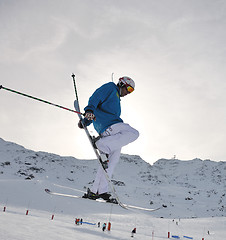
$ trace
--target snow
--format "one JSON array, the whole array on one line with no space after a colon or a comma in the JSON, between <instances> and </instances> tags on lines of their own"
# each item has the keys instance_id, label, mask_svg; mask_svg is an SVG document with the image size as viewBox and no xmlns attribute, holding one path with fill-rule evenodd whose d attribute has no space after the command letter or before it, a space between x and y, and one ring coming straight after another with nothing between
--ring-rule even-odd
<instances>
[{"instance_id":1,"label":"snow","mask_svg":"<svg viewBox=\"0 0 226 240\"><path fill-rule=\"evenodd\" d=\"M137 227L137 232L133 238L138 239L167 239L169 231L171 236L178 236L183 239L225 240L226 230L226 202L225 197L226 163L197 159L186 161L161 159L151 166L138 156L122 155L119 165L115 171L114 178L115 187L124 203L152 208L165 204L168 207L152 213L136 210L125 210L116 205L81 199L76 199L49 195L44 192L45 188L68 194L83 194L75 189L85 190L84 186L90 186L99 163L95 160L81 160L71 157L62 157L54 154L42 152L35 152L13 143L7 142L0 138L0 239L8 240L71 239L131 239L132 228ZM104 231L97 227L97 222L105 223L111 222L111 231ZM81 218L85 221L96 225L75 225L75 218ZM6 212L2 211L6 206Z\"/></svg>"}]
</instances>

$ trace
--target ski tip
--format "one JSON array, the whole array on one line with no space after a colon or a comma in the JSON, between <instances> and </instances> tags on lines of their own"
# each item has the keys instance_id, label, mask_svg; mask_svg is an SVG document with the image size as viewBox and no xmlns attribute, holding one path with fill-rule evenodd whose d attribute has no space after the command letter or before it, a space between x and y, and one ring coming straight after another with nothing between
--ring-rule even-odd
<instances>
[{"instance_id":1,"label":"ski tip","mask_svg":"<svg viewBox=\"0 0 226 240\"><path fill-rule=\"evenodd\" d=\"M49 189L45 189L45 192L50 193L51 191Z\"/></svg>"}]
</instances>

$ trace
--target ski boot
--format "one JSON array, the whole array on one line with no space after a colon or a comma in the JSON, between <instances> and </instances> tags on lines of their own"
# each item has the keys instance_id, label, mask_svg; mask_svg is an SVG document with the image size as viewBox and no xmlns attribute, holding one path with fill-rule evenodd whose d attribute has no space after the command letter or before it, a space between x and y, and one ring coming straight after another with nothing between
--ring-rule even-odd
<instances>
[{"instance_id":1,"label":"ski boot","mask_svg":"<svg viewBox=\"0 0 226 240\"><path fill-rule=\"evenodd\" d=\"M87 193L86 193L81 197L83 198L87 198L93 200L95 200L99 198L99 195L92 192L91 192L89 188L87 189Z\"/></svg>"},{"instance_id":2,"label":"ski boot","mask_svg":"<svg viewBox=\"0 0 226 240\"><path fill-rule=\"evenodd\" d=\"M94 136L90 136L90 138L92 142L93 147L96 149L98 149L96 145L96 142L102 137L100 136L96 137Z\"/></svg>"},{"instance_id":3,"label":"ski boot","mask_svg":"<svg viewBox=\"0 0 226 240\"><path fill-rule=\"evenodd\" d=\"M105 171L108 167L108 162L110 161L107 160L103 162L102 161L102 165Z\"/></svg>"},{"instance_id":4,"label":"ski boot","mask_svg":"<svg viewBox=\"0 0 226 240\"><path fill-rule=\"evenodd\" d=\"M111 196L111 194L110 194L106 192L106 193L99 194L100 199L101 198L107 202L111 203L118 204L118 201L114 198L110 198Z\"/></svg>"},{"instance_id":5,"label":"ski boot","mask_svg":"<svg viewBox=\"0 0 226 240\"><path fill-rule=\"evenodd\" d=\"M107 202L115 204L119 204L118 203L117 199L113 198L109 198L109 200L107 200Z\"/></svg>"},{"instance_id":6,"label":"ski boot","mask_svg":"<svg viewBox=\"0 0 226 240\"><path fill-rule=\"evenodd\" d=\"M101 136L96 137L94 136L90 136L90 138L92 142L93 147L98 150L102 161L102 165L104 169L107 169L108 167L108 159L109 155L108 154L103 152L97 148L96 143L101 137Z\"/></svg>"},{"instance_id":7,"label":"ski boot","mask_svg":"<svg viewBox=\"0 0 226 240\"><path fill-rule=\"evenodd\" d=\"M99 194L99 198L101 198L106 201L108 201L111 195L112 194L110 194L106 192L105 193Z\"/></svg>"}]
</instances>

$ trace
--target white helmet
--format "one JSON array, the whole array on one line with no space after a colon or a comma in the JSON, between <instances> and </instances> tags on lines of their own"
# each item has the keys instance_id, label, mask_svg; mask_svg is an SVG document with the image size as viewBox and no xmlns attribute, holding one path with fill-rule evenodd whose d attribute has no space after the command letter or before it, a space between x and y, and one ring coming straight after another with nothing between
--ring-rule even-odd
<instances>
[{"instance_id":1,"label":"white helmet","mask_svg":"<svg viewBox=\"0 0 226 240\"><path fill-rule=\"evenodd\" d=\"M120 78L119 77L119 81L118 83L120 87L125 86L127 87L127 89L130 93L134 91L135 86L135 82L129 77L125 76Z\"/></svg>"}]
</instances>

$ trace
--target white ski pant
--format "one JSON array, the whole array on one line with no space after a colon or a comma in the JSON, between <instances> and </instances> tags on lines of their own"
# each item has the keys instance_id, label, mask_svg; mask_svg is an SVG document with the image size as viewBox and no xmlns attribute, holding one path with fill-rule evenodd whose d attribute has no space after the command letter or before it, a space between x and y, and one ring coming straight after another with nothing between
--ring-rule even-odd
<instances>
[{"instance_id":1,"label":"white ski pant","mask_svg":"<svg viewBox=\"0 0 226 240\"><path fill-rule=\"evenodd\" d=\"M108 158L109 161L108 164L107 172L110 179L111 179L114 169L119 160L122 147L134 141L138 138L139 134L139 132L128 124L124 123L118 123L109 127L106 131L101 134L101 138L96 142L96 145L99 150L109 155ZM101 166L100 166L97 172L95 180L91 190L92 192L101 194L107 192L108 192L108 182L104 174L104 171Z\"/></svg>"}]
</instances>

